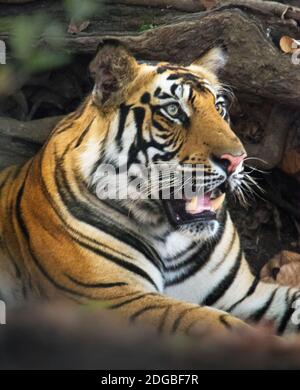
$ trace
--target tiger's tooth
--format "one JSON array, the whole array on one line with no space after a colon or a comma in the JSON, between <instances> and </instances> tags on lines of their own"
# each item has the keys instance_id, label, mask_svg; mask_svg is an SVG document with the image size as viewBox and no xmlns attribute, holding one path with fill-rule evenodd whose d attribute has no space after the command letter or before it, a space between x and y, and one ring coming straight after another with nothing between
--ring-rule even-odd
<instances>
[{"instance_id":1,"label":"tiger's tooth","mask_svg":"<svg viewBox=\"0 0 300 390\"><path fill-rule=\"evenodd\" d=\"M188 202L187 201L185 206L186 212L190 213L196 210L198 205L198 201L197 197L195 197L191 198Z\"/></svg>"},{"instance_id":2,"label":"tiger's tooth","mask_svg":"<svg viewBox=\"0 0 300 390\"><path fill-rule=\"evenodd\" d=\"M211 202L211 206L213 210L213 211L217 211L222 205L224 201L225 197L225 193L223 194L217 198L216 199L212 199Z\"/></svg>"}]
</instances>

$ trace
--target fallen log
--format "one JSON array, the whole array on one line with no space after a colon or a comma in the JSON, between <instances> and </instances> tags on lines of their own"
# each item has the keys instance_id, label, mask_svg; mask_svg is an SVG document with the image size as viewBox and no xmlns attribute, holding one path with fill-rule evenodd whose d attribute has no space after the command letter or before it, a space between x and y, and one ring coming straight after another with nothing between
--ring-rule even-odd
<instances>
[{"instance_id":1,"label":"fallen log","mask_svg":"<svg viewBox=\"0 0 300 390\"><path fill-rule=\"evenodd\" d=\"M139 59L157 61L165 60L180 63L187 63L192 61L212 46L222 46L227 51L229 60L224 72L222 79L240 94L247 95L247 99L265 98L300 108L300 78L299 65L292 64L292 57L281 52L278 45L279 38L283 35L288 35L299 39L300 35L298 23L300 19L300 9L273 2L241 1L221 1L219 7L205 12L188 13L172 10L162 10L148 7L114 4L104 5L100 13L92 19L87 30L74 35L68 35L63 39L67 49L74 53L93 54L102 38L114 37L126 44ZM39 10L42 3L43 9L54 19L60 20L64 25L67 32L68 22L60 2L43 2L27 4L21 7L25 15ZM0 6L0 24L2 16L15 12L14 7L4 10L5 6ZM0 32L0 39L9 40L10 32ZM48 45L42 37L38 42L41 47Z\"/></svg>"},{"instance_id":2,"label":"fallen log","mask_svg":"<svg viewBox=\"0 0 300 390\"><path fill-rule=\"evenodd\" d=\"M204 5L205 1L199 0L153 0L149 1L143 0L113 0L109 3L123 4L128 5L136 5L152 7L164 8L171 9L175 9L187 12L196 12L206 10Z\"/></svg>"},{"instance_id":3,"label":"fallen log","mask_svg":"<svg viewBox=\"0 0 300 390\"><path fill-rule=\"evenodd\" d=\"M173 9L159 9L163 4L170 6L178 3L174 0L156 0L149 3L147 7L141 5L146 2L139 0L114 0L109 4L105 4L90 22L87 29L74 35L67 34L64 38L65 48L72 52L91 58L100 40L104 38L113 37L125 43L141 61L159 61L164 60L186 64L190 63L212 46L221 46L227 51L228 61L221 78L224 83L230 85L240 101L255 103L256 107L262 107L267 104L275 107L270 118L266 118L260 143L246 142L246 147L250 155L267 160L267 164L260 165L263 169L272 168L280 163L285 147L285 141L294 118L300 105L300 78L299 65L292 64L292 56L282 53L278 44L279 39L283 34L300 39L300 30L298 25L300 9L273 2L226 0L218 1L216 7L208 11L189 13ZM29 15L42 9L68 29L69 21L64 12L61 2L43 0L19 6L8 6L0 5L0 24L1 17L18 14L22 8L22 14ZM185 0L181 5L193 4L199 6L203 1ZM0 33L0 39L8 39L10 35L9 31ZM38 44L42 47L47 44L41 37ZM242 118L237 128L243 128L244 123ZM289 113L285 115L287 108Z\"/></svg>"}]
</instances>

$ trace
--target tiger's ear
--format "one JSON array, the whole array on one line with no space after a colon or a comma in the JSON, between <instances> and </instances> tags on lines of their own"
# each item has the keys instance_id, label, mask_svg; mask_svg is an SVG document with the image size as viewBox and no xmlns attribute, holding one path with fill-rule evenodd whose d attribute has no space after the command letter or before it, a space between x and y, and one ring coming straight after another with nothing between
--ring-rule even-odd
<instances>
[{"instance_id":1,"label":"tiger's ear","mask_svg":"<svg viewBox=\"0 0 300 390\"><path fill-rule=\"evenodd\" d=\"M92 95L95 104L98 106L103 108L117 106L121 104L126 98L130 83L133 81L137 74L138 65L135 59L128 51L125 47L115 40L110 39L102 42L98 47L98 51L95 57L92 61L89 68L92 77L95 83Z\"/></svg>"},{"instance_id":2,"label":"tiger's ear","mask_svg":"<svg viewBox=\"0 0 300 390\"><path fill-rule=\"evenodd\" d=\"M216 74L224 67L227 61L227 56L224 50L219 47L214 47L216 48L211 49L190 65L195 66L200 66Z\"/></svg>"}]
</instances>

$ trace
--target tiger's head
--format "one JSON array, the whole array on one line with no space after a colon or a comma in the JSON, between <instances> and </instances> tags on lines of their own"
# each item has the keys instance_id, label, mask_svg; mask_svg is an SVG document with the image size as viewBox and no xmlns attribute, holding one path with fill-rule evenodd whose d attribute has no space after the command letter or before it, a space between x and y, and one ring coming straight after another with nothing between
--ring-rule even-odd
<instances>
[{"instance_id":1,"label":"tiger's head","mask_svg":"<svg viewBox=\"0 0 300 390\"><path fill-rule=\"evenodd\" d=\"M189 66L185 67L162 63L156 65L140 64L129 53L126 48L111 39L102 44L90 66L90 70L95 82L91 100L100 118L102 137L98 150L94 145L90 145L90 154L84 153L84 159L92 155L93 168L85 171L91 185L99 197L105 186L113 179L108 175L104 180L101 164L113 164L124 186L136 192L147 194L145 198L118 199L118 203L127 209L139 223L153 225L165 222L187 234L198 239L212 237L217 233L224 210L227 191L235 191L241 184L243 177L243 161L246 155L243 145L230 128L224 90L215 75L224 64L224 55L221 49L215 48ZM161 163L166 164L179 170L191 172L189 183L195 192L189 196L183 195L182 199L177 199L174 195L174 178L166 182L164 175L159 175L156 183L151 182L150 188L159 195L149 198L149 177L141 173L139 166L150 167ZM162 199L161 195L163 186L170 187L170 199ZM204 174L201 184L194 182L198 170ZM183 179L181 189L188 184ZM141 179L140 185L136 185L136 179Z\"/></svg>"}]
</instances>

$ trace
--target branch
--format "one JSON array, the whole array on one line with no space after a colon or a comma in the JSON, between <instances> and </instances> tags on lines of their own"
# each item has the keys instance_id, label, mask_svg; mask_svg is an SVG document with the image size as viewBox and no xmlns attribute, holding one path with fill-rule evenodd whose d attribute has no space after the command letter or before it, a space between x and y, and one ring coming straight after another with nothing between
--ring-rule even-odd
<instances>
[{"instance_id":1,"label":"branch","mask_svg":"<svg viewBox=\"0 0 300 390\"><path fill-rule=\"evenodd\" d=\"M279 17L287 7L282 4L271 2L221 0L222 6L206 12L186 13L176 10L163 10L156 8L118 4L116 0L111 4L106 5L90 24L88 32L81 32L74 36L68 35L63 39L66 49L77 54L85 54L94 55L100 40L107 38L116 38L127 45L139 60L154 61L167 61L181 63L189 63L213 46L223 46L227 52L229 60L221 79L248 99L266 98L278 103L300 107L300 77L299 66L293 64L291 56L282 53L277 44L276 38L285 35L297 37L299 33L298 27ZM46 12L64 25L66 32L69 22L62 19L62 6L60 2L41 2ZM289 8L283 17L293 16L297 17L300 12L298 8ZM10 35L7 31L0 34L0 39L7 41ZM42 37L38 44L42 47L47 47L47 43ZM20 7L30 14L31 7ZM254 14L251 10L262 11ZM123 0L133 2L142 0ZM2 15L8 13L3 10ZM146 26L149 30L143 31Z\"/></svg>"},{"instance_id":2,"label":"branch","mask_svg":"<svg viewBox=\"0 0 300 390\"><path fill-rule=\"evenodd\" d=\"M184 17L172 18L174 23L152 29L139 34L120 31L108 34L104 32L93 35L80 34L74 37L67 37L66 45L74 52L94 53L100 40L104 38L116 38L128 46L131 51L141 60L164 61L179 63L190 63L210 48L217 45L226 48L229 60L222 79L240 93L244 95L250 95L254 98L258 97L267 98L280 103L300 107L300 77L299 66L293 64L291 56L283 54L280 49L276 46L268 34L268 30L273 28L279 36L287 34L287 29L291 30L290 34L296 33L293 26L281 25L273 21L266 23L259 18L255 19L238 10L216 10L211 12L197 13Z\"/></svg>"},{"instance_id":3,"label":"branch","mask_svg":"<svg viewBox=\"0 0 300 390\"><path fill-rule=\"evenodd\" d=\"M300 8L287 5L271 1L244 0L219 0L215 6L220 10L224 9L237 8L246 9L259 12L268 15L273 15L279 17L283 19L293 19L300 22Z\"/></svg>"},{"instance_id":4,"label":"branch","mask_svg":"<svg viewBox=\"0 0 300 390\"><path fill-rule=\"evenodd\" d=\"M202 3L202 0L152 0L148 1L144 0L114 0L109 3L116 3L128 5L136 5L150 7L166 8L170 8L188 12L194 12L203 11L205 8Z\"/></svg>"}]
</instances>

